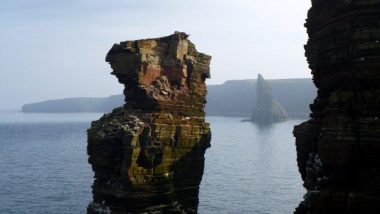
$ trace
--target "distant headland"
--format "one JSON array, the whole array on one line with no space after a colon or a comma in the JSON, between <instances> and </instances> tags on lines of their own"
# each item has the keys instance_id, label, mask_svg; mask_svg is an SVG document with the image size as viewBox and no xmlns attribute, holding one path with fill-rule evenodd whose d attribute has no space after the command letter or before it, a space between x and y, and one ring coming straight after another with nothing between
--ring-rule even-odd
<instances>
[{"instance_id":1,"label":"distant headland","mask_svg":"<svg viewBox=\"0 0 380 214\"><path fill-rule=\"evenodd\" d=\"M257 101L256 95L257 85L257 79L248 79L244 80L229 80L222 84L216 85L208 85L208 91L206 109L206 115L223 116L251 117ZM316 95L316 89L311 79L306 78L278 79L266 80L271 84L273 96L286 110L290 118L307 118L310 112L309 105L313 100ZM59 99L26 104L22 106L22 112L53 113L82 112L110 112L113 108L124 105L124 96L121 94L100 98L93 98L87 97Z\"/></svg>"}]
</instances>

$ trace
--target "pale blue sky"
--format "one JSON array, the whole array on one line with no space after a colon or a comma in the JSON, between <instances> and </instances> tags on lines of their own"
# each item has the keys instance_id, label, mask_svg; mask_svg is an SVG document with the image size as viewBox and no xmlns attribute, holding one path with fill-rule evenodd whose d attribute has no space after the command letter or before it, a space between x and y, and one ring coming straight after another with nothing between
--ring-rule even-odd
<instances>
[{"instance_id":1,"label":"pale blue sky","mask_svg":"<svg viewBox=\"0 0 380 214\"><path fill-rule=\"evenodd\" d=\"M208 80L207 84L218 84L230 79L253 79L260 72L266 79L311 77L304 55L303 47L307 38L306 31L303 26L310 3L306 0L173 0L48 0L0 0L0 109L16 109L25 103L57 98L76 97L98 97L122 93L122 87L110 73L110 67L104 61L105 55L114 43L127 40L169 35L175 31L184 31L192 35L190 39L197 45L197 49L213 56L211 67L212 79Z\"/></svg>"}]
</instances>

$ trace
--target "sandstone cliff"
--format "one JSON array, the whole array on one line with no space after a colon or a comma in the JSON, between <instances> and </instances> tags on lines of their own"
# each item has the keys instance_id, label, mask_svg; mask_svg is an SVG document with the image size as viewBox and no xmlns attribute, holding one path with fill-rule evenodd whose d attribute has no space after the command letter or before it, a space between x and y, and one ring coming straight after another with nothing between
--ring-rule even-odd
<instances>
[{"instance_id":1,"label":"sandstone cliff","mask_svg":"<svg viewBox=\"0 0 380 214\"><path fill-rule=\"evenodd\" d=\"M95 174L95 180L93 186L93 200L88 207L88 213L196 213L198 204L198 191L204 168L204 152L210 145L211 134L209 127L204 118L205 97L207 92L205 83L205 79L210 77L209 68L211 57L198 52L185 33L176 33L166 37L122 42L113 46L107 55L106 60L111 66L120 83L124 84L125 105L112 111L93 123L88 131L88 149L89 161Z\"/></svg>"},{"instance_id":2,"label":"sandstone cliff","mask_svg":"<svg viewBox=\"0 0 380 214\"><path fill-rule=\"evenodd\" d=\"M314 82L318 89L318 95L311 107L312 113L309 121L295 127L294 133L296 137L299 170L307 190L304 200L297 209L296 213L324 214L329 213L378 213L380 209L380 84L380 0L313 0L306 25L309 36L309 40L305 48L308 61L313 74Z\"/></svg>"},{"instance_id":3,"label":"sandstone cliff","mask_svg":"<svg viewBox=\"0 0 380 214\"><path fill-rule=\"evenodd\" d=\"M287 120L288 116L286 110L273 98L271 85L266 81L264 79L260 73L257 79L257 91L256 89L257 96L257 100L255 109L253 111L251 118L252 121L257 123L264 124L283 121Z\"/></svg>"}]
</instances>

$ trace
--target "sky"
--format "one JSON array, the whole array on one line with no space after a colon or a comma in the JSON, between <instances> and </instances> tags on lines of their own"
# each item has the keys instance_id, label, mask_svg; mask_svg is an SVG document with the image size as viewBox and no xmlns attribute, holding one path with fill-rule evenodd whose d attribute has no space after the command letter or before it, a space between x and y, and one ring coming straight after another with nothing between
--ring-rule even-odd
<instances>
[{"instance_id":1,"label":"sky","mask_svg":"<svg viewBox=\"0 0 380 214\"><path fill-rule=\"evenodd\" d=\"M0 110L19 109L24 103L71 97L102 97L122 93L123 88L111 74L110 66L105 62L105 56L114 43L122 41L167 36L178 30L190 34L190 39L196 46L198 51L212 55L211 70L211 79L207 80L207 84L220 84L231 79L255 79L260 72L266 79L301 78L310 78L311 74L305 59L303 45L308 41L304 24L310 1L300 0L148 0L32 0L0 0Z\"/></svg>"}]
</instances>

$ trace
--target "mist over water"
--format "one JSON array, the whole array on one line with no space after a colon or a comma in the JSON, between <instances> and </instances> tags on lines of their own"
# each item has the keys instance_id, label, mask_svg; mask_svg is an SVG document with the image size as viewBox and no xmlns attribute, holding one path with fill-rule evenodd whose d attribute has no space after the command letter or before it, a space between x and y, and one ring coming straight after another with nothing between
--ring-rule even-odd
<instances>
[{"instance_id":1,"label":"mist over water","mask_svg":"<svg viewBox=\"0 0 380 214\"><path fill-rule=\"evenodd\" d=\"M0 195L0 213L84 213L88 204L91 200L91 185L93 181L91 168L87 161L88 157L86 151L87 140L86 131L91 121L99 118L101 114L86 113L64 114L42 114L0 113L0 187L2 191ZM304 191L296 163L296 155L294 141L292 134L293 125L302 121L291 121L275 124L269 127L259 127L254 124L240 122L241 118L208 117L212 131L212 147L206 151L205 171L200 189L200 198L199 213L291 213L301 200Z\"/></svg>"}]
</instances>

